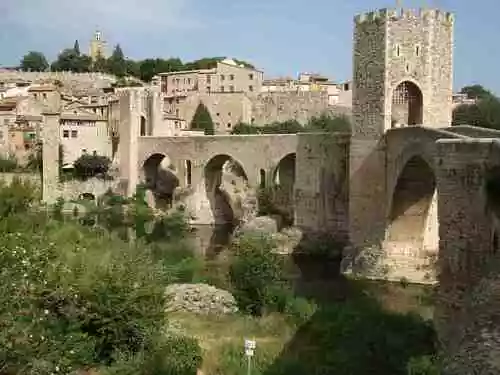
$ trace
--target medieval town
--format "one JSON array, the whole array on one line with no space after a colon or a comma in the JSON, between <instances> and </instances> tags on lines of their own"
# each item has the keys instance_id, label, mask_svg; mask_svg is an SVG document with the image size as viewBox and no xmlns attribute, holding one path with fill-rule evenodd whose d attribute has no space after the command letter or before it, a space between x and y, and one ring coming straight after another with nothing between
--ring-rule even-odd
<instances>
[{"instance_id":1,"label":"medieval town","mask_svg":"<svg viewBox=\"0 0 500 375\"><path fill-rule=\"evenodd\" d=\"M27 51L17 66L0 65L0 305L0 375L34 374L229 375L248 374L435 375L500 374L500 334L497 329L500 282L496 273L500 243L500 98L480 84L454 88L455 18L466 16L434 8L409 9L383 8L353 16L352 30L352 80L338 81L314 70L291 76L268 76L265 70L236 56L205 57L186 63L177 58L129 60L119 44L110 46L103 31L90 31L89 41L77 40L50 63L42 52Z\"/></svg>"}]
</instances>

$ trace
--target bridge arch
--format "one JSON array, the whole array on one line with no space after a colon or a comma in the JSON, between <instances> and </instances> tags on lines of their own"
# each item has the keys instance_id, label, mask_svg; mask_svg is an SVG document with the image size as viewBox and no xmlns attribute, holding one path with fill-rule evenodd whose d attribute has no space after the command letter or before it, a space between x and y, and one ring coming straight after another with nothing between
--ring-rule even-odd
<instances>
[{"instance_id":1,"label":"bridge arch","mask_svg":"<svg viewBox=\"0 0 500 375\"><path fill-rule=\"evenodd\" d=\"M419 86L414 80L406 79L395 85L392 91L391 110L391 127L395 127L409 125L421 125L423 122L423 96L422 91Z\"/></svg>"},{"instance_id":2,"label":"bridge arch","mask_svg":"<svg viewBox=\"0 0 500 375\"><path fill-rule=\"evenodd\" d=\"M152 191L155 201L156 206L160 208L170 207L172 203L174 191L180 184L178 176L176 174L174 169L171 164L171 160L168 155L161 153L154 153L145 160L142 167L143 179L146 189Z\"/></svg>"},{"instance_id":3,"label":"bridge arch","mask_svg":"<svg viewBox=\"0 0 500 375\"><path fill-rule=\"evenodd\" d=\"M389 202L384 247L387 258L395 262L400 268L399 272L417 271L426 265L437 253L439 243L438 228L436 178L432 165L424 156L414 154L406 158L400 172L396 177L394 188L390 190ZM410 266L410 270L402 270L406 266Z\"/></svg>"},{"instance_id":4,"label":"bridge arch","mask_svg":"<svg viewBox=\"0 0 500 375\"><path fill-rule=\"evenodd\" d=\"M248 185L248 177L241 162L240 162L228 154L217 154L209 159L204 168L203 173L206 194L210 205L215 224L225 224L237 222L243 214L241 201L244 197L241 195L246 189Z\"/></svg>"}]
</instances>

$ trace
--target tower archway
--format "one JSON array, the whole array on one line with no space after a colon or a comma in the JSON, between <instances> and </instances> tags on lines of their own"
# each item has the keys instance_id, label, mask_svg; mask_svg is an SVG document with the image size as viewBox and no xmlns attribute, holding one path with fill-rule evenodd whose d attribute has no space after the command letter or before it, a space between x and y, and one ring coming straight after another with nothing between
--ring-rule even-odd
<instances>
[{"instance_id":1,"label":"tower archway","mask_svg":"<svg viewBox=\"0 0 500 375\"><path fill-rule=\"evenodd\" d=\"M394 88L392 98L392 125L395 126L398 124L403 126L408 125L421 125L423 122L423 97L422 92L418 86L414 82L408 81L403 81Z\"/></svg>"}]
</instances>

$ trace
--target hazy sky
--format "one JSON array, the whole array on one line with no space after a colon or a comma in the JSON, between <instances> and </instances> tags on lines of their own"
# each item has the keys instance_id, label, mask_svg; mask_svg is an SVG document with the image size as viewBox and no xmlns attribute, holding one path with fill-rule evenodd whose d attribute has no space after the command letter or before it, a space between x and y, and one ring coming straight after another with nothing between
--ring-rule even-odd
<instances>
[{"instance_id":1,"label":"hazy sky","mask_svg":"<svg viewBox=\"0 0 500 375\"><path fill-rule=\"evenodd\" d=\"M395 0L165 0L0 0L0 65L15 65L27 50L43 51L51 60L63 48L72 46L75 39L79 39L81 50L88 53L88 42L96 28L102 29L104 39L111 44L120 43L126 55L132 58L176 56L186 60L209 56L226 56L246 59L265 71L266 76L287 75L295 76L299 71L310 71L326 74L337 81L351 78L353 16L357 13L395 5ZM401 0L404 6L417 7L425 4L456 12L455 40L455 90L466 84L480 83L500 94L500 46L497 39L500 34L498 15L500 11L500 0Z\"/></svg>"}]
</instances>

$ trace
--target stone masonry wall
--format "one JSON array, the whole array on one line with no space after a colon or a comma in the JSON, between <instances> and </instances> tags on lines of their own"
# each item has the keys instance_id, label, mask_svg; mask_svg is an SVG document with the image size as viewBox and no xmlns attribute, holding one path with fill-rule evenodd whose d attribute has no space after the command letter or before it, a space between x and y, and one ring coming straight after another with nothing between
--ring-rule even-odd
<instances>
[{"instance_id":1,"label":"stone masonry wall","mask_svg":"<svg viewBox=\"0 0 500 375\"><path fill-rule=\"evenodd\" d=\"M487 187L490 175L500 182L500 145L497 140L477 139L461 140L441 140L437 142L438 148L437 163L438 167L439 217L440 221L439 234L440 238L439 259L439 290L434 321L447 357L445 375L463 375L472 373L497 374L500 370L498 356L500 345L500 332L498 332L498 288L500 284L496 275L495 268L498 264L498 235L499 231L497 210L490 199Z\"/></svg>"},{"instance_id":2,"label":"stone masonry wall","mask_svg":"<svg viewBox=\"0 0 500 375\"><path fill-rule=\"evenodd\" d=\"M310 118L314 116L318 116L328 111L328 97L327 93L321 92L272 92L270 93L262 93L256 96L252 102L252 115L253 123L257 125L265 125L276 121L281 122L289 120L296 120L302 124L307 123Z\"/></svg>"}]
</instances>

